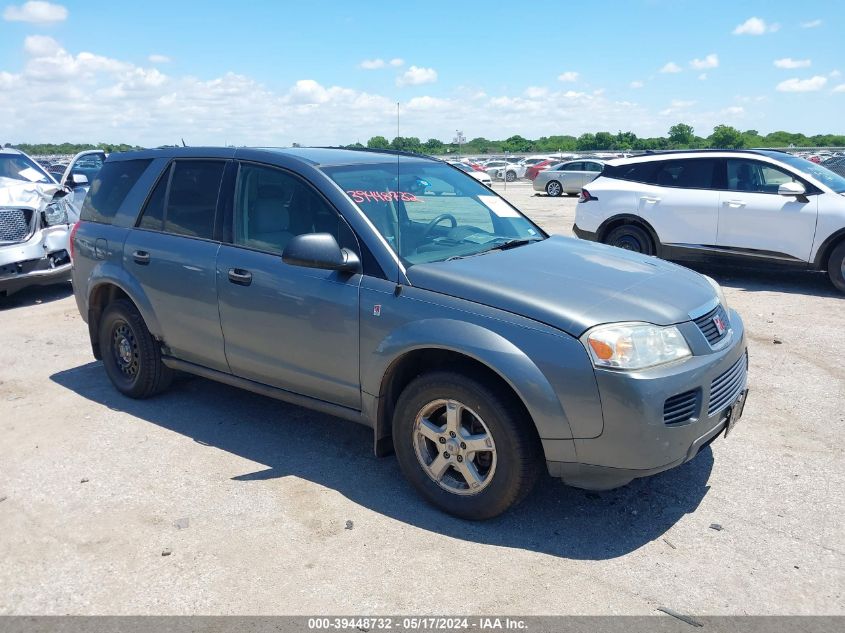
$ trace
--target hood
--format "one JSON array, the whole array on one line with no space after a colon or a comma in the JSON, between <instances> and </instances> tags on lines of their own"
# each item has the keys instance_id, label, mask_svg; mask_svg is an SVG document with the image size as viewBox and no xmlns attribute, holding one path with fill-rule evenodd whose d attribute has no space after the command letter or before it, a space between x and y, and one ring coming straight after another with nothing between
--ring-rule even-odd
<instances>
[{"instance_id":1,"label":"hood","mask_svg":"<svg viewBox=\"0 0 845 633\"><path fill-rule=\"evenodd\" d=\"M690 320L689 313L714 300L716 293L705 277L692 271L659 259L600 244L555 235L543 241L507 250L445 262L412 265L406 273L413 286L465 299L528 317L560 329L574 336L579 336L589 328L599 324L626 321L641 321L664 326Z\"/></svg>"},{"instance_id":2,"label":"hood","mask_svg":"<svg viewBox=\"0 0 845 633\"><path fill-rule=\"evenodd\" d=\"M61 190L60 186L53 184L27 182L15 179L0 177L0 206L29 208L39 210L46 206L53 198L56 193Z\"/></svg>"}]
</instances>

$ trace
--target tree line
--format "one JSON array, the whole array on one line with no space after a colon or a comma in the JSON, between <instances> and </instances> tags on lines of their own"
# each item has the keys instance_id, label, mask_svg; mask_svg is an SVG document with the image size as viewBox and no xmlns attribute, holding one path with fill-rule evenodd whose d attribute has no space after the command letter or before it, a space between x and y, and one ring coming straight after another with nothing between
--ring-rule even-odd
<instances>
[{"instance_id":1,"label":"tree line","mask_svg":"<svg viewBox=\"0 0 845 633\"><path fill-rule=\"evenodd\" d=\"M717 125L708 137L697 136L693 127L682 122L672 126L665 137L639 137L632 132L606 132L586 133L579 136L565 135L546 136L533 140L516 135L503 140L492 140L481 137L474 138L459 146L454 143L445 143L432 137L423 143L418 137L397 137L390 141L383 136L374 136L368 140L366 147L376 149L390 149L438 155L460 152L466 154L539 153L614 150L638 150L703 149L707 148L734 149L757 147L845 147L845 135L821 135L809 136L779 130L762 136L757 130L741 131L728 125ZM346 147L364 147L357 143Z\"/></svg>"},{"instance_id":2,"label":"tree line","mask_svg":"<svg viewBox=\"0 0 845 633\"><path fill-rule=\"evenodd\" d=\"M605 132L585 133L579 136L567 135L544 136L534 140L515 135L503 140L492 140L481 137L474 138L460 145L431 138L423 142L417 137L396 137L390 140L383 136L370 137L365 146L359 143L344 146L350 148L390 149L436 155L460 152L464 154L538 153L615 150L653 150L682 149L774 147L845 147L845 136L832 134L808 136L801 133L777 131L764 135L753 129L742 131L728 125L717 125L708 137L697 136L692 125L678 123L670 127L666 137L639 137L632 132ZM11 147L35 155L69 155L92 149L101 149L108 153L144 149L138 145L101 143L95 144L62 143L16 144L5 143L6 149Z\"/></svg>"},{"instance_id":3,"label":"tree line","mask_svg":"<svg viewBox=\"0 0 845 633\"><path fill-rule=\"evenodd\" d=\"M17 144L5 143L2 147L17 149L27 154L40 156L45 155L72 155L87 150L101 149L107 153L130 151L144 148L136 145L104 143L93 144L81 143L37 143L36 144L24 143Z\"/></svg>"}]
</instances>

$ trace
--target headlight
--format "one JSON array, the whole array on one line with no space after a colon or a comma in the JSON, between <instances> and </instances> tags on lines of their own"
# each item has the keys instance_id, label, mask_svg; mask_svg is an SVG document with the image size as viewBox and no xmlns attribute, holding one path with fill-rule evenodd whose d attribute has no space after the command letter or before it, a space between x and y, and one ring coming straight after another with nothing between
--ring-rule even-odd
<instances>
[{"instance_id":1,"label":"headlight","mask_svg":"<svg viewBox=\"0 0 845 633\"><path fill-rule=\"evenodd\" d=\"M718 298L721 304L727 312L728 309L728 304L722 288L714 279L706 275L704 276L715 290Z\"/></svg>"},{"instance_id":2,"label":"headlight","mask_svg":"<svg viewBox=\"0 0 845 633\"><path fill-rule=\"evenodd\" d=\"M621 323L595 327L582 336L582 340L587 348L594 366L627 370L636 370L674 361L691 355L691 351L680 331L674 326L663 327L645 323Z\"/></svg>"}]
</instances>

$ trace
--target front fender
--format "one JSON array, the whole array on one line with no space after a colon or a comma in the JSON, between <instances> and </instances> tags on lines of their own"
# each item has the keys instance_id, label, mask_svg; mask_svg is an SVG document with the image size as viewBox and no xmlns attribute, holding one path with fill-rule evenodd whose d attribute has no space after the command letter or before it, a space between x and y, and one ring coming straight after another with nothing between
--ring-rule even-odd
<instances>
[{"instance_id":1,"label":"front fender","mask_svg":"<svg viewBox=\"0 0 845 633\"><path fill-rule=\"evenodd\" d=\"M408 353L422 349L440 349L456 352L482 363L509 384L528 410L541 438L568 439L573 437L568 419L553 388L542 372L525 352L503 335L477 324L450 318L424 318L407 323L392 331L376 345L367 363L362 363L362 390L377 396L383 396L383 380L392 366Z\"/></svg>"}]
</instances>

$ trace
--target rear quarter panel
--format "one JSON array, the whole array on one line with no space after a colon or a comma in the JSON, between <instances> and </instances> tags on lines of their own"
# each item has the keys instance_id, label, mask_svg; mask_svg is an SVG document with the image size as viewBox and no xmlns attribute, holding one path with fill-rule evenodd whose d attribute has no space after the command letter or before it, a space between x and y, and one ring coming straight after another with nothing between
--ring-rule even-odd
<instances>
[{"instance_id":1,"label":"rear quarter panel","mask_svg":"<svg viewBox=\"0 0 845 633\"><path fill-rule=\"evenodd\" d=\"M581 229L595 233L604 221L616 215L629 214L638 215L637 190L642 186L637 183L613 179L600 176L585 187L596 200L578 204L576 210L576 223Z\"/></svg>"}]
</instances>

